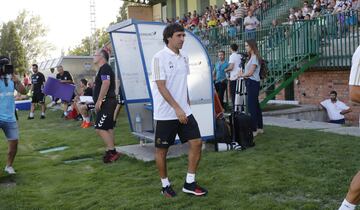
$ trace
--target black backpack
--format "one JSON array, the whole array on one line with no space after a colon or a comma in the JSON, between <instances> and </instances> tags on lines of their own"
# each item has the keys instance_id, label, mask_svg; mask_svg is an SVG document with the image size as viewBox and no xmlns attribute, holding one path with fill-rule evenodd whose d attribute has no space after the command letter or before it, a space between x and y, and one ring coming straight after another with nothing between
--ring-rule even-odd
<instances>
[{"instance_id":1,"label":"black backpack","mask_svg":"<svg viewBox=\"0 0 360 210\"><path fill-rule=\"evenodd\" d=\"M253 139L252 126L251 128L252 122L252 118L248 115L242 112L234 112L233 116L234 124L234 138L237 143L244 149L255 146Z\"/></svg>"},{"instance_id":2,"label":"black backpack","mask_svg":"<svg viewBox=\"0 0 360 210\"><path fill-rule=\"evenodd\" d=\"M216 121L216 126L215 137L216 143L222 143L231 144L232 140L231 135L231 129L229 124L228 123L225 119L226 118L217 118Z\"/></svg>"}]
</instances>

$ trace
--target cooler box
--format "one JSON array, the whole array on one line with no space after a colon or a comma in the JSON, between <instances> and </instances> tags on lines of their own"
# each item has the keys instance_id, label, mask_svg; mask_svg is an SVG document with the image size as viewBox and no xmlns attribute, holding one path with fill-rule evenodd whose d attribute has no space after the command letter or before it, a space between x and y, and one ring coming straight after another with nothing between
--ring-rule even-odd
<instances>
[{"instance_id":1,"label":"cooler box","mask_svg":"<svg viewBox=\"0 0 360 210\"><path fill-rule=\"evenodd\" d=\"M15 101L15 108L19 110L30 110L31 106L31 100L22 100L20 101Z\"/></svg>"}]
</instances>

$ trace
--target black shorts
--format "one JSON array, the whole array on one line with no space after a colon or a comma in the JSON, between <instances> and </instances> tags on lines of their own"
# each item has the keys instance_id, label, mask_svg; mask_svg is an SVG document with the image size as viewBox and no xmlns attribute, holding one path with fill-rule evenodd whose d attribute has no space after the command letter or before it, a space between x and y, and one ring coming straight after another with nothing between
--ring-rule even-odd
<instances>
[{"instance_id":1,"label":"black shorts","mask_svg":"<svg viewBox=\"0 0 360 210\"><path fill-rule=\"evenodd\" d=\"M100 111L96 113L96 116L95 129L106 130L113 129L114 127L114 112L117 105L117 101L114 97L113 99L107 99L103 102L102 103Z\"/></svg>"},{"instance_id":2,"label":"black shorts","mask_svg":"<svg viewBox=\"0 0 360 210\"><path fill-rule=\"evenodd\" d=\"M34 92L32 98L32 103L38 103L42 104L45 103L45 95L43 93L39 92Z\"/></svg>"},{"instance_id":3,"label":"black shorts","mask_svg":"<svg viewBox=\"0 0 360 210\"><path fill-rule=\"evenodd\" d=\"M162 148L169 148L169 146L173 145L175 141L176 135L178 135L180 139L181 142L184 143L190 140L198 139L202 137L201 136L199 128L197 122L193 116L194 115L190 115L189 117L188 115L188 120L187 124L182 124L177 120L160 120L156 121L155 138L155 147Z\"/></svg>"}]
</instances>

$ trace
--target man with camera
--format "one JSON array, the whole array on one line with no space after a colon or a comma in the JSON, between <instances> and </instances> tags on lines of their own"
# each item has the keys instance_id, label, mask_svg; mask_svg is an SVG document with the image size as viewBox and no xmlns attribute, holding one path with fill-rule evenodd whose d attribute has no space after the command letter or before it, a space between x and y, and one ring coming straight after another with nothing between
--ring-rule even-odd
<instances>
[{"instance_id":1,"label":"man with camera","mask_svg":"<svg viewBox=\"0 0 360 210\"><path fill-rule=\"evenodd\" d=\"M25 88L20 81L16 75L15 77L14 71L12 65L9 65L10 61L8 57L4 56L0 56L0 129L2 129L8 141L8 149L7 164L4 170L9 174L15 174L15 170L12 166L17 152L17 148L19 136L18 127L16 120L15 113L15 106L14 91L16 90L22 94L26 94Z\"/></svg>"}]
</instances>

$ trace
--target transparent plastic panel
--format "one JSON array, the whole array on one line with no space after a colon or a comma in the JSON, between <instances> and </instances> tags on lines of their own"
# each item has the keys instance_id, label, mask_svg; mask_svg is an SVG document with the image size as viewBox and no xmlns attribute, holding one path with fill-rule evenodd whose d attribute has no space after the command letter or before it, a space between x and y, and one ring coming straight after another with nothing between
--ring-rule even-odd
<instances>
[{"instance_id":1,"label":"transparent plastic panel","mask_svg":"<svg viewBox=\"0 0 360 210\"><path fill-rule=\"evenodd\" d=\"M207 54L201 44L190 32L186 32L186 36L184 45L182 51L189 56L190 74L188 80L189 93L191 101L197 104L200 103L211 103L212 98L211 91L212 87L211 80L211 76L210 65L207 58ZM164 25L148 24L139 24L138 26L144 54L147 70L150 79L151 77L151 61L154 54L163 49L165 45L163 41L163 31L165 27Z\"/></svg>"},{"instance_id":2,"label":"transparent plastic panel","mask_svg":"<svg viewBox=\"0 0 360 210\"><path fill-rule=\"evenodd\" d=\"M116 55L116 60L118 64L123 84L125 95L127 100L146 99L150 98L147 86L142 63L137 39L136 34L117 33L112 33L113 42Z\"/></svg>"}]
</instances>

